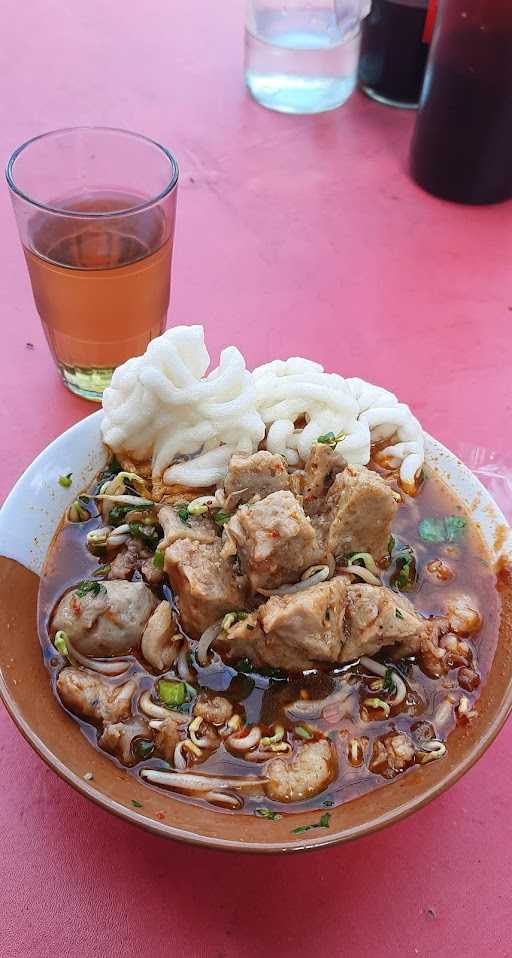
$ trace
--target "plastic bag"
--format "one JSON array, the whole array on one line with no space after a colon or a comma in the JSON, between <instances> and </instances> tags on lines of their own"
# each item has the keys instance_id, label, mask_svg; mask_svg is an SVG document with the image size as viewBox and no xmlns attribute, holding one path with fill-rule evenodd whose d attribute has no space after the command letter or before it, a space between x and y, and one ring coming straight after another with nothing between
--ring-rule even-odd
<instances>
[{"instance_id":1,"label":"plastic bag","mask_svg":"<svg viewBox=\"0 0 512 958\"><path fill-rule=\"evenodd\" d=\"M462 459L487 489L503 513L508 524L512 526L512 456L505 455L481 446L473 446L465 443L459 445L454 452Z\"/></svg>"}]
</instances>

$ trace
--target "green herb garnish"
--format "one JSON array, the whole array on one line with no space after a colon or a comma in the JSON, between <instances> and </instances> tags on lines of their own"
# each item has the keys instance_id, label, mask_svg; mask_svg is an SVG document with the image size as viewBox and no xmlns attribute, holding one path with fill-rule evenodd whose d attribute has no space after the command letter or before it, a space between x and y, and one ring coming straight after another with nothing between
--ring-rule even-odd
<instances>
[{"instance_id":1,"label":"green herb garnish","mask_svg":"<svg viewBox=\"0 0 512 958\"><path fill-rule=\"evenodd\" d=\"M58 480L59 484L63 487L66 488L70 487L72 483L72 473L69 473L65 475L61 475Z\"/></svg>"},{"instance_id":2,"label":"green herb garnish","mask_svg":"<svg viewBox=\"0 0 512 958\"><path fill-rule=\"evenodd\" d=\"M384 692L393 693L396 691L396 686L394 680L394 674L392 668L387 668L386 671L382 688Z\"/></svg>"},{"instance_id":3,"label":"green herb garnish","mask_svg":"<svg viewBox=\"0 0 512 958\"><path fill-rule=\"evenodd\" d=\"M175 510L178 516L184 524L189 525L190 514L188 508L188 503L179 503L175 505Z\"/></svg>"},{"instance_id":4,"label":"green herb garnish","mask_svg":"<svg viewBox=\"0 0 512 958\"><path fill-rule=\"evenodd\" d=\"M404 616L401 610L397 607L395 609L395 614L396 618L404 620Z\"/></svg>"},{"instance_id":5,"label":"green herb garnish","mask_svg":"<svg viewBox=\"0 0 512 958\"><path fill-rule=\"evenodd\" d=\"M335 433L331 431L318 437L316 441L321 444L326 444L330 445L336 442L336 438Z\"/></svg>"},{"instance_id":6,"label":"green herb garnish","mask_svg":"<svg viewBox=\"0 0 512 958\"><path fill-rule=\"evenodd\" d=\"M388 554L391 555L395 546L395 537L391 534L388 541Z\"/></svg>"},{"instance_id":7,"label":"green herb garnish","mask_svg":"<svg viewBox=\"0 0 512 958\"><path fill-rule=\"evenodd\" d=\"M258 816L271 821L277 821L281 820L283 815L268 808L262 807L255 809L255 814Z\"/></svg>"},{"instance_id":8,"label":"green herb garnish","mask_svg":"<svg viewBox=\"0 0 512 958\"><path fill-rule=\"evenodd\" d=\"M411 546L406 545L400 547L398 551L394 554L395 566L395 570L391 578L391 585L395 588L401 591L408 591L413 588L416 582L417 572L416 556Z\"/></svg>"},{"instance_id":9,"label":"green herb garnish","mask_svg":"<svg viewBox=\"0 0 512 958\"><path fill-rule=\"evenodd\" d=\"M234 667L237 672L246 673L253 673L253 667L252 663L248 657L244 657L237 662Z\"/></svg>"},{"instance_id":10,"label":"green herb garnish","mask_svg":"<svg viewBox=\"0 0 512 958\"><path fill-rule=\"evenodd\" d=\"M331 813L325 812L321 817L318 823L314 823L300 826L292 830L291 834L300 834L316 828L328 828L330 824L330 817Z\"/></svg>"},{"instance_id":11,"label":"green herb garnish","mask_svg":"<svg viewBox=\"0 0 512 958\"><path fill-rule=\"evenodd\" d=\"M220 510L214 514L214 520L217 525L222 526L228 522L231 517L231 514Z\"/></svg>"},{"instance_id":12,"label":"green herb garnish","mask_svg":"<svg viewBox=\"0 0 512 958\"><path fill-rule=\"evenodd\" d=\"M106 590L104 585L97 581L91 580L84 580L79 582L75 589L75 593L78 598L83 598L86 594L91 594L96 597L101 592Z\"/></svg>"},{"instance_id":13,"label":"green herb garnish","mask_svg":"<svg viewBox=\"0 0 512 958\"><path fill-rule=\"evenodd\" d=\"M136 800L131 800L131 804L136 808L143 808L143 804L140 802Z\"/></svg>"},{"instance_id":14,"label":"green herb garnish","mask_svg":"<svg viewBox=\"0 0 512 958\"><path fill-rule=\"evenodd\" d=\"M184 704L186 696L185 682L176 682L163 679L160 679L158 683L158 696L161 702L168 708L173 709Z\"/></svg>"},{"instance_id":15,"label":"green herb garnish","mask_svg":"<svg viewBox=\"0 0 512 958\"><path fill-rule=\"evenodd\" d=\"M418 531L421 539L428 542L435 543L455 542L460 538L467 524L467 519L461 516L451 515L443 517L427 517L421 520L418 527Z\"/></svg>"},{"instance_id":16,"label":"green herb garnish","mask_svg":"<svg viewBox=\"0 0 512 958\"><path fill-rule=\"evenodd\" d=\"M317 438L317 443L329 445L333 450L335 449L337 444L344 438L346 434L343 431L336 435L332 431L322 435Z\"/></svg>"},{"instance_id":17,"label":"green herb garnish","mask_svg":"<svg viewBox=\"0 0 512 958\"><path fill-rule=\"evenodd\" d=\"M136 757L140 760L144 760L150 757L154 750L154 743L151 741L142 739L137 741L134 745L134 752Z\"/></svg>"},{"instance_id":18,"label":"green herb garnish","mask_svg":"<svg viewBox=\"0 0 512 958\"><path fill-rule=\"evenodd\" d=\"M122 469L121 465L115 457L113 457L103 470L97 477L97 483L101 484L117 475Z\"/></svg>"},{"instance_id":19,"label":"green herb garnish","mask_svg":"<svg viewBox=\"0 0 512 958\"><path fill-rule=\"evenodd\" d=\"M109 511L108 518L110 525L117 525L123 523L127 513L134 510L134 505L127 505L117 504Z\"/></svg>"},{"instance_id":20,"label":"green herb garnish","mask_svg":"<svg viewBox=\"0 0 512 958\"><path fill-rule=\"evenodd\" d=\"M160 537L154 525L151 525L139 522L131 522L129 525L130 533L132 537L141 539L145 544L153 548L158 544Z\"/></svg>"},{"instance_id":21,"label":"green herb garnish","mask_svg":"<svg viewBox=\"0 0 512 958\"><path fill-rule=\"evenodd\" d=\"M164 561L165 555L162 550L157 549L154 554L153 559L153 563L154 567L160 570L164 569Z\"/></svg>"},{"instance_id":22,"label":"green herb garnish","mask_svg":"<svg viewBox=\"0 0 512 958\"><path fill-rule=\"evenodd\" d=\"M111 570L111 565L108 563L98 567L93 573L93 576L99 578L103 577L107 577Z\"/></svg>"}]
</instances>

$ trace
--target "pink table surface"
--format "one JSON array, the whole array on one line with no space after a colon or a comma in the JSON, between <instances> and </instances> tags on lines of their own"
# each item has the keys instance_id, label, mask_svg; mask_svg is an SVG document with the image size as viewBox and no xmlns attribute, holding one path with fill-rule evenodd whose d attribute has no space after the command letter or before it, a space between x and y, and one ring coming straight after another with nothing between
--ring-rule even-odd
<instances>
[{"instance_id":1,"label":"pink table surface","mask_svg":"<svg viewBox=\"0 0 512 958\"><path fill-rule=\"evenodd\" d=\"M93 1L67 4L53 0L4 0L2 7L0 138L2 156L36 132L65 125L96 123L134 128L159 139L175 150L181 169L171 322L205 324L213 353L232 341L242 346L250 365L288 354L308 355L345 374L363 376L393 389L412 406L426 428L453 448L464 441L506 452L510 435L512 348L511 205L476 210L444 204L421 193L406 176L407 146L414 117L375 105L358 94L340 111L312 118L285 117L261 109L245 95L242 80L242 2ZM512 727L510 723L475 769L438 801L397 826L349 846L299 857L254 859L190 848L158 839L113 818L77 795L41 763L0 709L0 958L153 956L229 958L260 956L409 956L463 958L511 955ZM0 285L2 401L0 411L3 449L0 494L5 495L20 472L53 437L92 410L64 390L54 373L34 309L6 189L0 191L2 281Z\"/></svg>"}]
</instances>

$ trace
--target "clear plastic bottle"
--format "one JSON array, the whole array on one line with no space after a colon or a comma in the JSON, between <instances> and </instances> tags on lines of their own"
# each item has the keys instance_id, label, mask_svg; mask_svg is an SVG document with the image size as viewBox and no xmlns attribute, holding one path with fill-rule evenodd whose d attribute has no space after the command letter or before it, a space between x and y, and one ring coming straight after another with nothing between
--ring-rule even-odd
<instances>
[{"instance_id":1,"label":"clear plastic bottle","mask_svg":"<svg viewBox=\"0 0 512 958\"><path fill-rule=\"evenodd\" d=\"M369 10L369 0L249 0L245 37L245 78L250 93L263 106L285 113L315 113L336 108L346 101L355 88L360 47L361 19Z\"/></svg>"}]
</instances>

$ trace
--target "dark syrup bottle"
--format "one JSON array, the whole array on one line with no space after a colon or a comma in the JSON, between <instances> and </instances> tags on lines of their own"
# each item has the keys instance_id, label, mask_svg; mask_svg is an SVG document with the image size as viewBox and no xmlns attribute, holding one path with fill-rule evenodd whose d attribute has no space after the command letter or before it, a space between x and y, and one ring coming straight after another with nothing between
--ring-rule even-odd
<instances>
[{"instance_id":1,"label":"dark syrup bottle","mask_svg":"<svg viewBox=\"0 0 512 958\"><path fill-rule=\"evenodd\" d=\"M411 174L418 184L432 194L452 201L469 204L491 204L510 198L512 194L512 3L508 0L441 0L411 151Z\"/></svg>"},{"instance_id":2,"label":"dark syrup bottle","mask_svg":"<svg viewBox=\"0 0 512 958\"><path fill-rule=\"evenodd\" d=\"M425 30L428 0L373 0L371 12L363 22L361 53L359 68L359 83L365 93L380 102L396 106L414 108L418 105L429 47Z\"/></svg>"}]
</instances>

